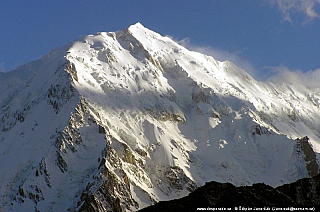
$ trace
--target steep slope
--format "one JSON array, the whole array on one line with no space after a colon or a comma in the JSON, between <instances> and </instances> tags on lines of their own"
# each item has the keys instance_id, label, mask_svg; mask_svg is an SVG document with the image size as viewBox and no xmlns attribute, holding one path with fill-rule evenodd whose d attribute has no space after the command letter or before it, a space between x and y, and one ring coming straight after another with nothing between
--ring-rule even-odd
<instances>
[{"instance_id":1,"label":"steep slope","mask_svg":"<svg viewBox=\"0 0 320 212\"><path fill-rule=\"evenodd\" d=\"M149 30L138 23L125 30L86 36L72 43L55 50L42 58L5 75L0 81L0 88L4 90L0 95L0 162L0 192L1 210L18 210L63 211L69 210L104 211L137 210L159 201L184 196L207 181L230 182L236 185L249 185L260 181L275 186L318 174L317 154L313 150L319 150L319 126L320 122L319 103L319 94L304 87L257 82L245 72L229 62L220 62L208 56L187 50L170 39Z\"/></svg>"}]
</instances>

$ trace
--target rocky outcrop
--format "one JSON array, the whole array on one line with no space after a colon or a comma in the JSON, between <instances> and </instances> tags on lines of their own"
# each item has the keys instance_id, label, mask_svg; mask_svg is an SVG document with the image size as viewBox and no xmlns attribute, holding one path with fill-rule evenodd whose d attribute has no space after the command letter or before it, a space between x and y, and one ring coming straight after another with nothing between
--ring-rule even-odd
<instances>
[{"instance_id":1,"label":"rocky outcrop","mask_svg":"<svg viewBox=\"0 0 320 212\"><path fill-rule=\"evenodd\" d=\"M174 200L160 202L152 206L140 210L141 212L156 211L195 211L199 208L207 208L213 206L223 206L227 207L238 206L254 207L277 206L299 206L303 205L312 206L320 204L320 175L318 175L313 178L308 178L302 179L290 184L288 184L275 188L262 183L255 184L251 186L246 186L236 187L229 183L210 182L197 189L186 197Z\"/></svg>"},{"instance_id":2,"label":"rocky outcrop","mask_svg":"<svg viewBox=\"0 0 320 212\"><path fill-rule=\"evenodd\" d=\"M131 211L133 208L138 209L138 204L132 197L130 190L130 184L128 181L126 174L122 171L123 178L119 178L114 172L106 167L102 167L100 170L100 177L95 178L94 182L90 183L82 194L80 202L78 204L78 209L75 211L115 211L119 212L124 211ZM118 161L115 163L119 163L119 159Z\"/></svg>"},{"instance_id":3,"label":"rocky outcrop","mask_svg":"<svg viewBox=\"0 0 320 212\"><path fill-rule=\"evenodd\" d=\"M302 179L290 184L286 184L276 188L277 191L285 195L298 205L320 205L320 175L316 175L315 177Z\"/></svg>"},{"instance_id":4,"label":"rocky outcrop","mask_svg":"<svg viewBox=\"0 0 320 212\"><path fill-rule=\"evenodd\" d=\"M297 139L297 151L299 152L303 152L304 154L304 160L306 164L306 168L310 177L313 177L317 175L318 173L319 168L318 165L315 152L314 151L309 142L309 138L307 136L300 139Z\"/></svg>"}]
</instances>

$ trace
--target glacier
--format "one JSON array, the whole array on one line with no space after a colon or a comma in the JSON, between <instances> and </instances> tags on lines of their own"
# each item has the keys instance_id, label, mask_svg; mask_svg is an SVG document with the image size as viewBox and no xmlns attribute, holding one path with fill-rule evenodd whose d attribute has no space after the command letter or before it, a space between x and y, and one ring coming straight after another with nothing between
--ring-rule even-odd
<instances>
[{"instance_id":1,"label":"glacier","mask_svg":"<svg viewBox=\"0 0 320 212\"><path fill-rule=\"evenodd\" d=\"M20 67L13 71L0 75L0 186L0 211L134 211L164 200L169 200L185 196L208 181L227 182L240 186L262 182L274 187L306 177L311 177L319 174L320 130L320 91L299 85L279 84L258 81L229 61L217 61L212 57L186 49L170 38L156 33L137 23L124 30L115 32L103 32L86 36L52 51L38 60Z\"/></svg>"}]
</instances>

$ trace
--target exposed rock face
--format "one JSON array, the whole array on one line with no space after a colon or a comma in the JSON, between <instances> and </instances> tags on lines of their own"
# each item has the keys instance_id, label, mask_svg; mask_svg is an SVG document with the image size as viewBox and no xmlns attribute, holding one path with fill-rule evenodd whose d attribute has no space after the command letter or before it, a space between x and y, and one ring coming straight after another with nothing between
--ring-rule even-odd
<instances>
[{"instance_id":1,"label":"exposed rock face","mask_svg":"<svg viewBox=\"0 0 320 212\"><path fill-rule=\"evenodd\" d=\"M132 197L130 190L130 183L126 174L121 170L122 164L114 151L110 151L110 152L102 162L110 161L113 166L118 167L118 170L111 170L106 166L102 166L99 170L100 176L95 178L86 188L82 195L76 211L117 211L115 212L128 211L138 209L139 205ZM120 177L114 172L121 172Z\"/></svg>"},{"instance_id":2,"label":"exposed rock face","mask_svg":"<svg viewBox=\"0 0 320 212\"><path fill-rule=\"evenodd\" d=\"M236 187L229 183L210 182L192 192L186 197L179 199L168 201L160 202L152 206L140 210L141 212L156 211L196 211L197 208L207 208L211 206L223 206L228 207L241 206L250 207L293 206L311 206L320 205L320 175L314 176L316 177L302 179L290 184L286 184L276 188L261 183L250 186L246 186Z\"/></svg>"},{"instance_id":3,"label":"exposed rock face","mask_svg":"<svg viewBox=\"0 0 320 212\"><path fill-rule=\"evenodd\" d=\"M319 172L319 167L317 161L316 155L314 151L309 142L309 138L307 136L300 139L297 139L298 143L297 145L298 151L298 152L302 151L304 155L304 159L306 163L306 168L310 177L312 177L316 176Z\"/></svg>"}]
</instances>

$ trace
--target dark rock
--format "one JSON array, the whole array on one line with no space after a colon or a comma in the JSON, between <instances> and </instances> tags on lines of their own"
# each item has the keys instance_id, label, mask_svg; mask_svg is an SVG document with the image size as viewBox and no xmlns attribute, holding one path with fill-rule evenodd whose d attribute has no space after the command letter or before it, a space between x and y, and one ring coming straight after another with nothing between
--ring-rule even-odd
<instances>
[{"instance_id":1,"label":"dark rock","mask_svg":"<svg viewBox=\"0 0 320 212\"><path fill-rule=\"evenodd\" d=\"M99 125L99 133L101 134L105 134L106 132L105 128L103 126Z\"/></svg>"},{"instance_id":2,"label":"dark rock","mask_svg":"<svg viewBox=\"0 0 320 212\"><path fill-rule=\"evenodd\" d=\"M210 182L192 192L187 196L180 199L160 202L152 206L140 210L141 212L156 211L195 211L199 208L207 208L213 206L230 207L239 206L254 207L277 206L285 206L308 205L320 205L320 174L313 178L305 178L293 183L284 185L276 188L260 183L249 186L245 186L237 187L229 183Z\"/></svg>"},{"instance_id":3,"label":"dark rock","mask_svg":"<svg viewBox=\"0 0 320 212\"><path fill-rule=\"evenodd\" d=\"M309 142L309 138L306 136L300 139L297 139L297 144L298 152L300 149L300 151L302 150L304 154L304 159L306 163L306 168L310 177L313 177L317 175L318 173L318 169L319 169L317 161L315 152L314 152L312 147L310 143Z\"/></svg>"},{"instance_id":4,"label":"dark rock","mask_svg":"<svg viewBox=\"0 0 320 212\"><path fill-rule=\"evenodd\" d=\"M313 206L316 205L320 205L320 175L318 175L312 178L307 178L301 179L293 183L280 186L276 188L277 191L287 196L295 202L300 205L309 205Z\"/></svg>"}]
</instances>

